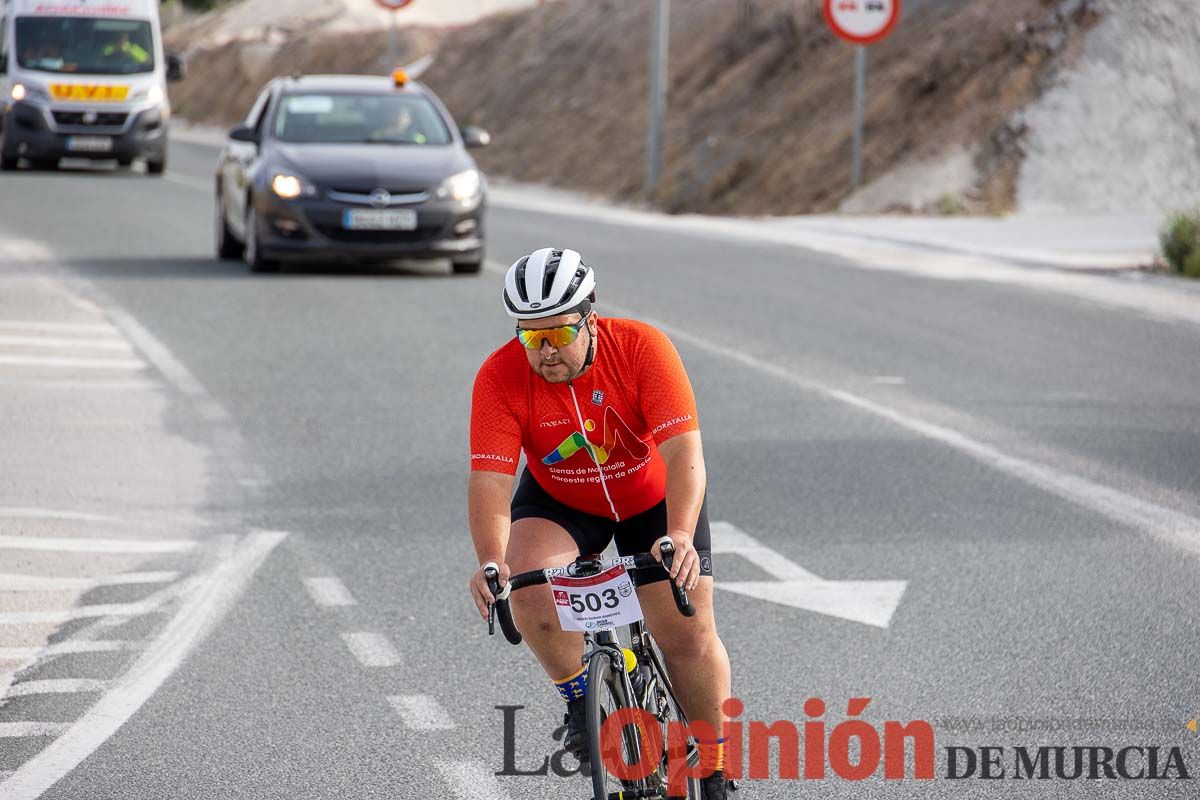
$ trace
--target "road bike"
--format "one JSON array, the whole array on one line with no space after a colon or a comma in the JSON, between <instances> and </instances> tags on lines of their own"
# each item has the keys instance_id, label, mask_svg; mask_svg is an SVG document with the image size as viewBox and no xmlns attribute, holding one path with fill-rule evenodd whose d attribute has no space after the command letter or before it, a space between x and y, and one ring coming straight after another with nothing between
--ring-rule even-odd
<instances>
[{"instance_id":1,"label":"road bike","mask_svg":"<svg viewBox=\"0 0 1200 800\"><path fill-rule=\"evenodd\" d=\"M584 654L581 662L587 666L586 718L593 800L618 800L682 798L701 800L700 779L686 777L686 794L668 795L671 774L667 769L695 771L700 761L699 745L692 737L677 744L667 728L672 722L687 726L687 718L679 703L659 649L641 619L625 625L584 630ZM579 556L571 565L528 571L511 576L502 589L496 567L488 567L484 573L496 602L489 606L489 635L493 635L496 618L507 640L517 646L523 639L513 620L508 600L512 591L549 583L556 576L585 578L602 575L619 566L627 570L648 568L669 570L675 552L669 540L659 545L663 556L662 566L649 552L605 560L596 555ZM618 735L603 739L604 720L624 709L647 712L637 715L639 722L623 725ZM695 610L684 591L673 581L669 581L678 610L685 616L694 616ZM618 778L609 769L621 764L641 766L630 777ZM572 597L570 602L600 612L601 599ZM618 636L618 627L626 629L629 646L624 648Z\"/></svg>"}]
</instances>

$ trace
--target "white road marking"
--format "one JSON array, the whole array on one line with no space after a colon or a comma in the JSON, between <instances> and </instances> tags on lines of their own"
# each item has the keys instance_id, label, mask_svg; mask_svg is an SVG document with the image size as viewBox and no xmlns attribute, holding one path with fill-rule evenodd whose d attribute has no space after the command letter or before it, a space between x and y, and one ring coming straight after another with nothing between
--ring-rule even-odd
<instances>
[{"instance_id":1,"label":"white road marking","mask_svg":"<svg viewBox=\"0 0 1200 800\"><path fill-rule=\"evenodd\" d=\"M56 338L0 335L0 346L32 347L37 348L73 348L107 350L126 352L133 352L133 347L121 339L110 339L106 340L88 339Z\"/></svg>"},{"instance_id":2,"label":"white road marking","mask_svg":"<svg viewBox=\"0 0 1200 800\"><path fill-rule=\"evenodd\" d=\"M0 647L0 660L23 660L67 654L82 653L107 652L136 649L143 646L141 643L128 641L106 640L98 641L69 641L41 647Z\"/></svg>"},{"instance_id":3,"label":"white road marking","mask_svg":"<svg viewBox=\"0 0 1200 800\"><path fill-rule=\"evenodd\" d=\"M495 777L493 769L479 762L436 760L436 766L457 797L463 800L509 800L510 795L502 789Z\"/></svg>"},{"instance_id":4,"label":"white road marking","mask_svg":"<svg viewBox=\"0 0 1200 800\"><path fill-rule=\"evenodd\" d=\"M445 730L454 729L455 725L453 721L434 697L427 695L408 695L406 696L388 696L388 701L408 727L417 730Z\"/></svg>"},{"instance_id":5,"label":"white road marking","mask_svg":"<svg viewBox=\"0 0 1200 800\"><path fill-rule=\"evenodd\" d=\"M304 579L304 584L316 605L324 607L356 606L356 601L342 582L336 577L329 577L314 577Z\"/></svg>"},{"instance_id":6,"label":"white road marking","mask_svg":"<svg viewBox=\"0 0 1200 800\"><path fill-rule=\"evenodd\" d=\"M804 377L784 367L650 318L641 317L643 321L656 327L674 339L764 373L803 390L823 395L882 419L923 437L938 442L1004 474L1085 508L1113 521L1148 534L1189 553L1200 555L1200 519L1142 499L1057 468L1005 453L997 448L974 439L956 430L920 419L864 397ZM619 315L636 316L635 312L605 303L608 309Z\"/></svg>"},{"instance_id":7,"label":"white road marking","mask_svg":"<svg viewBox=\"0 0 1200 800\"><path fill-rule=\"evenodd\" d=\"M59 735L68 728L68 723L32 722L0 722L0 738L46 737ZM2 787L5 791L4 800L9 800L10 796L7 793L7 783Z\"/></svg>"},{"instance_id":8,"label":"white road marking","mask_svg":"<svg viewBox=\"0 0 1200 800\"><path fill-rule=\"evenodd\" d=\"M133 317L122 309L114 307L107 310L109 316L147 359L171 382L174 387L188 397L204 419L212 424L232 425L232 417L209 393L187 368L152 334Z\"/></svg>"},{"instance_id":9,"label":"white road marking","mask_svg":"<svg viewBox=\"0 0 1200 800\"><path fill-rule=\"evenodd\" d=\"M0 320L0 331L24 333L47 333L60 335L67 334L105 334L120 341L120 331L110 324L104 323L71 323L65 322Z\"/></svg>"},{"instance_id":10,"label":"white road marking","mask_svg":"<svg viewBox=\"0 0 1200 800\"><path fill-rule=\"evenodd\" d=\"M288 535L282 532L258 531L247 536L239 543L232 557L219 563L186 599L176 614L124 678L83 716L46 748L25 763L3 784L4 800L34 800L91 754L126 722L179 666L196 645L213 629L231 608L270 553Z\"/></svg>"},{"instance_id":11,"label":"white road marking","mask_svg":"<svg viewBox=\"0 0 1200 800\"><path fill-rule=\"evenodd\" d=\"M97 577L55 577L0 573L0 592L58 591L63 590L85 590L100 586L166 583L176 580L181 573L170 571L123 573Z\"/></svg>"},{"instance_id":12,"label":"white road marking","mask_svg":"<svg viewBox=\"0 0 1200 800\"><path fill-rule=\"evenodd\" d=\"M0 507L0 518L37 519L53 519L70 520L86 522L102 522L123 523L122 519L113 516L82 512L28 507Z\"/></svg>"},{"instance_id":13,"label":"white road marking","mask_svg":"<svg viewBox=\"0 0 1200 800\"><path fill-rule=\"evenodd\" d=\"M906 384L906 379L899 376L875 376L871 378L871 383L882 385L902 385Z\"/></svg>"},{"instance_id":14,"label":"white road marking","mask_svg":"<svg viewBox=\"0 0 1200 800\"><path fill-rule=\"evenodd\" d=\"M193 540L136 540L17 536L0 535L0 549L13 549L62 552L118 553L169 553L186 551L194 548L198 543Z\"/></svg>"},{"instance_id":15,"label":"white road marking","mask_svg":"<svg viewBox=\"0 0 1200 800\"><path fill-rule=\"evenodd\" d=\"M907 585L906 581L890 580L825 580L801 567L730 523L716 521L710 524L712 553L736 554L751 561L774 577L775 581L714 581L714 587L747 596L883 628L888 627Z\"/></svg>"},{"instance_id":16,"label":"white road marking","mask_svg":"<svg viewBox=\"0 0 1200 800\"><path fill-rule=\"evenodd\" d=\"M105 369L138 370L145 369L147 365L143 361L134 359L104 358L74 358L64 357L0 355L0 366L20 366L81 369Z\"/></svg>"},{"instance_id":17,"label":"white road marking","mask_svg":"<svg viewBox=\"0 0 1200 800\"><path fill-rule=\"evenodd\" d=\"M400 664L400 654L392 643L382 634L371 632L349 632L341 634L342 639L353 654L364 667L373 668L391 667Z\"/></svg>"},{"instance_id":18,"label":"white road marking","mask_svg":"<svg viewBox=\"0 0 1200 800\"><path fill-rule=\"evenodd\" d=\"M12 625L58 623L63 623L78 619L101 617L132 617L155 612L162 604L143 601L135 603L87 605L64 609L57 609L17 612L0 612L0 625Z\"/></svg>"},{"instance_id":19,"label":"white road marking","mask_svg":"<svg viewBox=\"0 0 1200 800\"><path fill-rule=\"evenodd\" d=\"M47 679L45 680L33 680L15 684L11 686L5 691L0 693L1 697L13 697L43 694L62 694L92 692L101 691L110 685L109 681L90 679Z\"/></svg>"}]
</instances>

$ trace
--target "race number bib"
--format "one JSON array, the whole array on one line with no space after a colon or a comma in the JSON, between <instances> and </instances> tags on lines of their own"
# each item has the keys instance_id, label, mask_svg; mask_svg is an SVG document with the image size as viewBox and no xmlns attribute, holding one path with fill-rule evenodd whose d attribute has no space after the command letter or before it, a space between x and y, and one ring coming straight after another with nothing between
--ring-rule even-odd
<instances>
[{"instance_id":1,"label":"race number bib","mask_svg":"<svg viewBox=\"0 0 1200 800\"><path fill-rule=\"evenodd\" d=\"M618 564L596 575L588 577L555 576L549 579L562 629L569 631L594 631L605 628L613 628L643 620L643 615L631 578L624 565Z\"/></svg>"}]
</instances>

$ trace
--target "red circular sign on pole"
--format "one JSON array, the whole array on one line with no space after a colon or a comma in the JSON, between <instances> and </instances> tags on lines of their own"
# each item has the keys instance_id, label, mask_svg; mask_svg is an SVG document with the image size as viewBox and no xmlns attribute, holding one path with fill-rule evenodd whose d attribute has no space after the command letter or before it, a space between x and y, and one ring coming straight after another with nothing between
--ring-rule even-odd
<instances>
[{"instance_id":1,"label":"red circular sign on pole","mask_svg":"<svg viewBox=\"0 0 1200 800\"><path fill-rule=\"evenodd\" d=\"M835 34L848 42L859 45L869 45L880 41L889 35L897 24L901 9L901 0L824 0L823 8L826 21Z\"/></svg>"},{"instance_id":2,"label":"red circular sign on pole","mask_svg":"<svg viewBox=\"0 0 1200 800\"><path fill-rule=\"evenodd\" d=\"M409 5L414 0L376 0L377 4L388 10L395 11L399 10Z\"/></svg>"}]
</instances>

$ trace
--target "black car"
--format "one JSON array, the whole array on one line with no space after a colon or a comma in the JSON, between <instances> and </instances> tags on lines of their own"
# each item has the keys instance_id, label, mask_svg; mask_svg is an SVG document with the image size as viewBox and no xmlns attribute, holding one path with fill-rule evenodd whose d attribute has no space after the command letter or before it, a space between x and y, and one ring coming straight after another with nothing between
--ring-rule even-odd
<instances>
[{"instance_id":1,"label":"black car","mask_svg":"<svg viewBox=\"0 0 1200 800\"><path fill-rule=\"evenodd\" d=\"M399 71L392 76L297 76L274 79L262 90L243 124L231 130L219 163L216 178L216 249L221 259L242 257L256 272L276 269L281 262L305 260L373 262L405 258L449 258L456 273L479 273L484 257L485 180L466 149L486 145L489 134L469 125L460 130L435 94Z\"/></svg>"}]
</instances>

